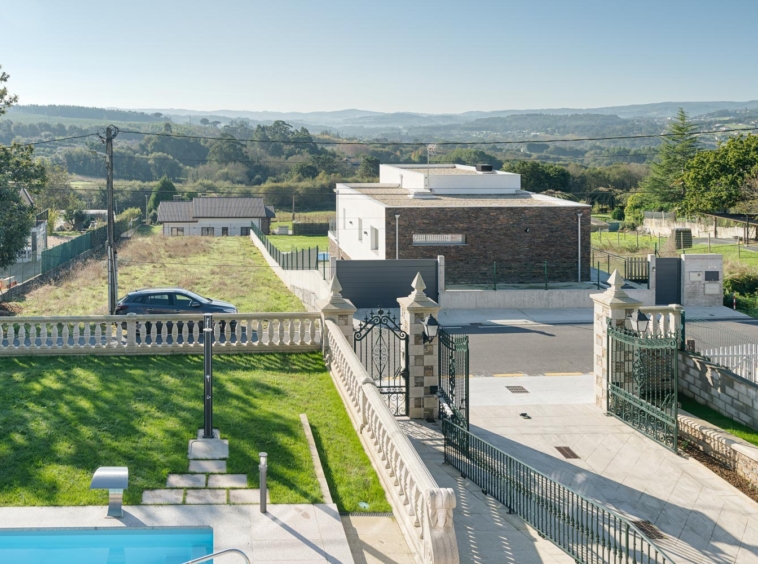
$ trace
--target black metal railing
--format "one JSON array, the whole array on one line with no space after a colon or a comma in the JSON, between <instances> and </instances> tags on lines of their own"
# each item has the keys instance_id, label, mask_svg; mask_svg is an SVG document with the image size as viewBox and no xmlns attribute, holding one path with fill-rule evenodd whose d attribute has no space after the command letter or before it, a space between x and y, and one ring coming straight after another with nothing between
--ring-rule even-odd
<instances>
[{"instance_id":1,"label":"black metal railing","mask_svg":"<svg viewBox=\"0 0 758 564\"><path fill-rule=\"evenodd\" d=\"M453 466L466 478L478 485L486 493L505 505L508 510L522 518L544 536L580 563L592 564L603 563L668 564L673 561L644 534L628 520L579 494L520 461L448 420L442 420L445 462Z\"/></svg>"},{"instance_id":2,"label":"black metal railing","mask_svg":"<svg viewBox=\"0 0 758 564\"><path fill-rule=\"evenodd\" d=\"M591 264L599 272L604 272L611 274L614 270L618 270L625 280L631 281L636 283L645 284L649 282L649 263L647 257L643 256L622 256L592 247Z\"/></svg>"},{"instance_id":3,"label":"black metal railing","mask_svg":"<svg viewBox=\"0 0 758 564\"><path fill-rule=\"evenodd\" d=\"M442 406L440 417L450 417L456 424L468 429L469 425L469 339L468 335L448 333L444 328L440 328L438 333L439 347L439 395Z\"/></svg>"},{"instance_id":4,"label":"black metal railing","mask_svg":"<svg viewBox=\"0 0 758 564\"><path fill-rule=\"evenodd\" d=\"M319 246L287 251L282 251L270 241L268 237L262 232L258 226L251 222L251 230L266 248L270 256L285 270L316 270L320 272L325 280L329 279L329 261L326 256L328 249L319 249Z\"/></svg>"}]
</instances>

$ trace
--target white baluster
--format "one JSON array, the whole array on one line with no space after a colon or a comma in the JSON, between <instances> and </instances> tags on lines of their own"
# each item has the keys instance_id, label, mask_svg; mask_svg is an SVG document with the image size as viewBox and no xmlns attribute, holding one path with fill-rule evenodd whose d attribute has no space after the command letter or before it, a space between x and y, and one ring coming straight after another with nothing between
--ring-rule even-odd
<instances>
[{"instance_id":1,"label":"white baluster","mask_svg":"<svg viewBox=\"0 0 758 564\"><path fill-rule=\"evenodd\" d=\"M175 320L173 323L171 334L172 340L172 344L174 347L178 346L178 335L179 333L178 328L178 324Z\"/></svg>"},{"instance_id":2,"label":"white baluster","mask_svg":"<svg viewBox=\"0 0 758 564\"><path fill-rule=\"evenodd\" d=\"M235 321L235 326L234 330L235 338L235 346L240 346L242 337L242 326L243 320L239 319Z\"/></svg>"},{"instance_id":3,"label":"white baluster","mask_svg":"<svg viewBox=\"0 0 758 564\"><path fill-rule=\"evenodd\" d=\"M13 323L9 323L7 332L8 346L14 348L19 348L14 344L15 336L15 328Z\"/></svg>"},{"instance_id":4,"label":"white baluster","mask_svg":"<svg viewBox=\"0 0 758 564\"><path fill-rule=\"evenodd\" d=\"M27 347L26 342L25 344L26 338L26 332L25 323L21 322L19 328L19 332L18 336L19 344L19 348L26 349Z\"/></svg>"},{"instance_id":5,"label":"white baluster","mask_svg":"<svg viewBox=\"0 0 758 564\"><path fill-rule=\"evenodd\" d=\"M156 347L157 334L157 330L156 323L152 323L150 329L150 346L152 347Z\"/></svg>"},{"instance_id":6,"label":"white baluster","mask_svg":"<svg viewBox=\"0 0 758 564\"><path fill-rule=\"evenodd\" d=\"M284 320L282 319L278 319L277 322L277 335L278 335L276 344L280 346L284 344Z\"/></svg>"},{"instance_id":7,"label":"white baluster","mask_svg":"<svg viewBox=\"0 0 758 564\"><path fill-rule=\"evenodd\" d=\"M51 324L51 348L59 348L58 338L59 336L58 325L57 321Z\"/></svg>"},{"instance_id":8,"label":"white baluster","mask_svg":"<svg viewBox=\"0 0 758 564\"><path fill-rule=\"evenodd\" d=\"M95 325L95 336L94 334L95 339L94 348L103 348L102 337L102 328L100 322L96 322Z\"/></svg>"},{"instance_id":9,"label":"white baluster","mask_svg":"<svg viewBox=\"0 0 758 564\"><path fill-rule=\"evenodd\" d=\"M213 329L214 339L214 348L220 345L220 341L221 329L220 327L221 323L220 321L216 321L215 320ZM226 326L227 335L228 337L228 332L229 328L227 327Z\"/></svg>"},{"instance_id":10,"label":"white baluster","mask_svg":"<svg viewBox=\"0 0 758 564\"><path fill-rule=\"evenodd\" d=\"M262 342L262 326L263 328L262 322L256 319L257 320L251 320L250 326L251 328L251 333L249 337L250 339L254 339L253 346L260 346Z\"/></svg>"}]
</instances>

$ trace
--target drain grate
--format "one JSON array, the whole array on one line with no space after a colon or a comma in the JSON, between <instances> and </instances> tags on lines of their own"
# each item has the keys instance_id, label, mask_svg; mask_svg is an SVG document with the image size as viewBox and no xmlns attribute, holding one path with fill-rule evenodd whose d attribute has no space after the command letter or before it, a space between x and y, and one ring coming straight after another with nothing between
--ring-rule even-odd
<instances>
[{"instance_id":1,"label":"drain grate","mask_svg":"<svg viewBox=\"0 0 758 564\"><path fill-rule=\"evenodd\" d=\"M566 446L558 446L555 447L564 458L569 459L578 459L580 458L570 447Z\"/></svg>"},{"instance_id":2,"label":"drain grate","mask_svg":"<svg viewBox=\"0 0 758 564\"><path fill-rule=\"evenodd\" d=\"M633 521L633 524L651 540L656 540L665 539L665 535L656 527L649 521L645 520L646 521Z\"/></svg>"},{"instance_id":3,"label":"drain grate","mask_svg":"<svg viewBox=\"0 0 758 564\"><path fill-rule=\"evenodd\" d=\"M521 386L506 386L506 387L511 393L518 394L522 394L529 393L527 389L525 387Z\"/></svg>"}]
</instances>

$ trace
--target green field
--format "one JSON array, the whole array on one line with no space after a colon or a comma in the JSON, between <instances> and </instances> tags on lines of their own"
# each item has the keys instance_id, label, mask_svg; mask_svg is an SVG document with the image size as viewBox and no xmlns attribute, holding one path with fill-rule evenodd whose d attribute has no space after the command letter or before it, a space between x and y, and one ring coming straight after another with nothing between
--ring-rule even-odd
<instances>
[{"instance_id":1,"label":"green field","mask_svg":"<svg viewBox=\"0 0 758 564\"><path fill-rule=\"evenodd\" d=\"M312 248L318 246L320 252L328 252L329 244L329 240L327 236L306 236L284 235L269 235L268 240L283 252L287 252L296 250Z\"/></svg>"},{"instance_id":2,"label":"green field","mask_svg":"<svg viewBox=\"0 0 758 564\"><path fill-rule=\"evenodd\" d=\"M0 397L0 425L5 431L0 446L0 506L60 505L106 505L107 492L88 489L92 474L99 466L129 466L130 479L124 503L140 504L143 489L165 488L167 474L188 472L187 446L203 423L203 357L179 355L174 356L93 357L17 357L0 359L0 371L4 376L3 393ZM384 493L323 362L320 352L305 354L251 354L214 357L214 425L229 442L228 473L247 473L249 486L258 487L257 452L268 452L268 482L272 503L310 503L323 502L299 414L307 413L333 498L342 512L390 512ZM370 507L362 509L358 503L367 502Z\"/></svg>"},{"instance_id":3,"label":"green field","mask_svg":"<svg viewBox=\"0 0 758 564\"><path fill-rule=\"evenodd\" d=\"M303 305L283 284L275 275L253 243L246 237L162 237L160 227L142 227L134 237L119 248L119 297L130 291L147 287L178 286L212 298L231 302L242 312L265 312L304 311ZM42 286L9 303L18 315L102 315L107 313L107 271L105 261L99 258L78 265L71 275L62 280Z\"/></svg>"}]
</instances>

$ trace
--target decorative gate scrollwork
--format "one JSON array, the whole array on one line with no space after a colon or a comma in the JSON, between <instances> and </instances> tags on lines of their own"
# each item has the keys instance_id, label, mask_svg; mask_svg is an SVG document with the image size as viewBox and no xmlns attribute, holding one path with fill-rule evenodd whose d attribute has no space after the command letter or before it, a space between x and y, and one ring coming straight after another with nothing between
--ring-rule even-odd
<instances>
[{"instance_id":1,"label":"decorative gate scrollwork","mask_svg":"<svg viewBox=\"0 0 758 564\"><path fill-rule=\"evenodd\" d=\"M407 416L409 400L408 365L408 334L400 328L395 317L379 308L376 314L372 311L360 324L358 329L354 334L354 351L377 386L392 414L398 416Z\"/></svg>"},{"instance_id":2,"label":"decorative gate scrollwork","mask_svg":"<svg viewBox=\"0 0 758 564\"><path fill-rule=\"evenodd\" d=\"M609 319L608 332L608 412L673 451L677 452L678 422L677 416L678 368L678 333L662 335L639 335L634 332L614 327Z\"/></svg>"},{"instance_id":3,"label":"decorative gate scrollwork","mask_svg":"<svg viewBox=\"0 0 758 564\"><path fill-rule=\"evenodd\" d=\"M469 426L469 340L468 335L450 334L441 327L438 332L439 346L439 381L440 419L450 418L454 424L467 430Z\"/></svg>"}]
</instances>

